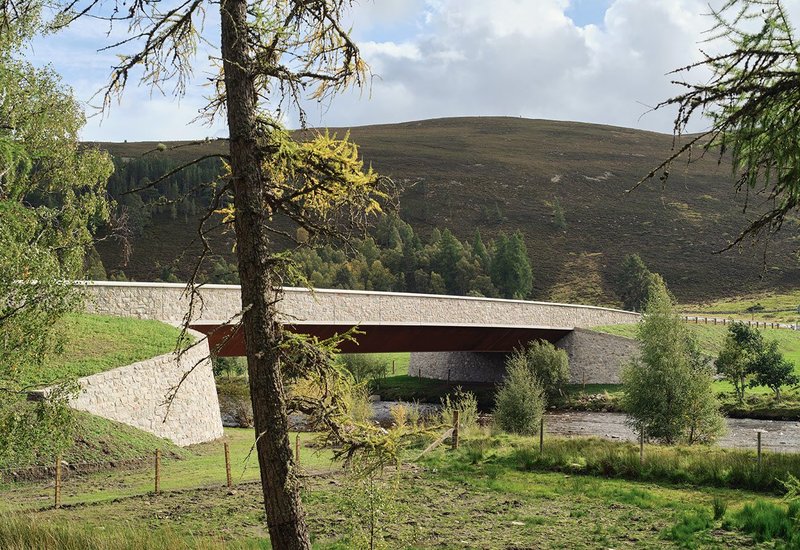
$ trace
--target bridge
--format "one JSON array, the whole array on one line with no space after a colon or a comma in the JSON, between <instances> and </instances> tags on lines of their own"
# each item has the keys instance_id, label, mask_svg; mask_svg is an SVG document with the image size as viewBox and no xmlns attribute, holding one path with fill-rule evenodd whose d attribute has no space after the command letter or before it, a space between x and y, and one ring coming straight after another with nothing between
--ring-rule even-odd
<instances>
[{"instance_id":1,"label":"bridge","mask_svg":"<svg viewBox=\"0 0 800 550\"><path fill-rule=\"evenodd\" d=\"M502 359L506 353L531 340L542 339L555 343L570 353L572 381L589 383L615 381L620 361L631 354L630 344L613 337L585 331L595 326L638 322L640 316L636 313L601 307L528 301L432 295L324 289L284 288L279 308L281 321L290 331L326 337L357 327L362 332L354 342L344 343L342 351L352 353L412 351L411 372L423 376L456 380L495 380L502 376ZM88 299L87 310L98 313L152 319L174 324L183 322L189 307L184 285L175 283L83 282ZM219 346L219 355L244 355L243 335L235 330L236 319L242 310L240 286L207 284L198 287L199 296L189 327L208 335L210 347Z\"/></svg>"}]
</instances>

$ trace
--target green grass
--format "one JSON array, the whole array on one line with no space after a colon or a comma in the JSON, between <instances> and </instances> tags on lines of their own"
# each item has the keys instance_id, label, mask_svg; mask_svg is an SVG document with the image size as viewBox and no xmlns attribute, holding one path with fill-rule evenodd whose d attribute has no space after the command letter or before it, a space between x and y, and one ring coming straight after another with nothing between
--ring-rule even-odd
<instances>
[{"instance_id":1,"label":"green grass","mask_svg":"<svg viewBox=\"0 0 800 550\"><path fill-rule=\"evenodd\" d=\"M734 525L722 530L718 520L707 521L715 502L724 501L730 517L757 498L779 507L777 498L738 490L690 487L684 484L644 482L576 474L573 470L550 472L531 469L521 459L523 451L538 452L536 439L503 437L467 439L461 451L436 450L420 464L384 470L374 482L382 503L376 510L376 530L386 548L522 548L669 547L693 544L740 548L752 547L753 539ZM12 536L38 542L62 538L79 541L69 548L128 548L125 534L143 550L170 548L267 548L261 493L254 467L232 492L224 487L221 444L191 448L192 458L165 463L164 482L173 481L160 495L151 494L152 476L150 469L85 476L65 481L71 504L57 511L47 507L52 488L23 483L0 493L0 541L13 541ZM301 462L306 473L316 464L327 467L323 473L301 477L305 507L315 549L363 548L361 536L370 526L364 510L366 494L339 469L304 445ZM251 430L226 430L237 465L252 442ZM587 456L596 443L589 440L586 447L571 448L573 456ZM677 450L678 455L695 458L701 452ZM101 486L116 486L115 491L98 496ZM547 438L546 450L557 442ZM613 448L624 450L627 446L614 443ZM24 548L51 548L36 544ZM482 445L478 454L469 448Z\"/></svg>"},{"instance_id":2,"label":"green grass","mask_svg":"<svg viewBox=\"0 0 800 550\"><path fill-rule=\"evenodd\" d=\"M465 438L459 458L450 458L452 467L462 468L464 463L481 463L487 470L552 471L573 475L584 475L652 482L738 489L777 494L784 493L783 481L787 481L789 473L800 475L800 454L788 453L764 453L759 468L754 451L703 446L685 447L670 447L646 444L644 461L640 462L638 445L611 441L598 438L572 438L546 437L543 452L539 452L538 439L501 435Z\"/></svg>"},{"instance_id":3,"label":"green grass","mask_svg":"<svg viewBox=\"0 0 800 550\"><path fill-rule=\"evenodd\" d=\"M729 318L746 319L770 322L797 323L800 319L800 314L797 310L800 305L800 289L781 292L767 292L718 300L699 304L681 304L681 310L687 312L691 315L697 314ZM746 311L755 306L761 306L764 311Z\"/></svg>"},{"instance_id":4,"label":"green grass","mask_svg":"<svg viewBox=\"0 0 800 550\"><path fill-rule=\"evenodd\" d=\"M144 467L124 470L110 470L70 477L64 481L63 503L69 505L103 502L145 494L153 490L152 458L156 448L161 448L163 453L162 463L161 486L164 491L181 490L223 484L226 478L223 443L229 442L233 477L236 483L251 482L260 479L256 454L249 455L253 444L253 431L249 429L239 429L225 428L225 439L183 449L177 448L157 438L142 446L139 455L148 458ZM43 509L51 505L52 489L50 479L39 481L0 484L0 512ZM317 451L311 444L314 434L300 434L301 454L301 467L311 470L331 468L331 451ZM295 443L295 434L291 434L291 444Z\"/></svg>"},{"instance_id":5,"label":"green grass","mask_svg":"<svg viewBox=\"0 0 800 550\"><path fill-rule=\"evenodd\" d=\"M453 393L458 386L475 394L480 408L487 411L492 408L494 401L495 384L491 383L457 382L450 382L443 380L429 379L406 375L399 375L371 381L371 392L380 395L382 400L405 401L418 401L422 403L429 403L438 404L445 395Z\"/></svg>"},{"instance_id":6,"label":"green grass","mask_svg":"<svg viewBox=\"0 0 800 550\"><path fill-rule=\"evenodd\" d=\"M696 337L703 353L712 356L718 355L728 331L728 327L721 325L711 325L687 323L687 326ZM778 342L779 349L786 359L800 366L800 332L786 329L759 329L765 340L769 341L774 340ZM592 330L629 338L636 338L637 324L625 324L623 325L610 325L594 327Z\"/></svg>"},{"instance_id":7,"label":"green grass","mask_svg":"<svg viewBox=\"0 0 800 550\"><path fill-rule=\"evenodd\" d=\"M745 417L799 419L800 415L800 391L786 388L783 403L776 403L772 398L773 392L766 387L748 388L747 395L756 396L756 400L743 406L733 402L725 404L725 411L734 416ZM759 329L767 341L774 340L778 342L779 349L786 359L794 363L795 373L800 375L800 331L781 329ZM723 344L728 330L728 326L687 323L687 326L697 338L702 352L715 358ZM593 327L593 330L628 338L635 338L637 325L625 324L627 325L612 325ZM713 390L721 394L729 394L733 392L733 387L728 381L718 381L713 384ZM723 401L729 401L726 396Z\"/></svg>"},{"instance_id":8,"label":"green grass","mask_svg":"<svg viewBox=\"0 0 800 550\"><path fill-rule=\"evenodd\" d=\"M63 332L66 339L63 353L47 360L43 366L24 370L22 384L36 386L47 385L66 378L86 376L168 353L175 349L179 334L179 329L157 321L84 314L71 314L64 317L59 323L59 327Z\"/></svg>"}]
</instances>

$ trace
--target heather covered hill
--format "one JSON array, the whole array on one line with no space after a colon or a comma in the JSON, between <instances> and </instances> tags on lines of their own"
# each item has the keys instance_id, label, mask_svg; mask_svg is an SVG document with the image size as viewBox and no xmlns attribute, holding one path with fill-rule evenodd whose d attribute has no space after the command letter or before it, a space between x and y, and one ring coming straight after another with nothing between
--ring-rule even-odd
<instances>
[{"instance_id":1,"label":"heather covered hill","mask_svg":"<svg viewBox=\"0 0 800 550\"><path fill-rule=\"evenodd\" d=\"M749 218L741 213L744 197L734 195L730 167L712 156L673 166L669 180L663 188L658 180L626 193L640 177L648 173L670 150L672 136L621 128L580 123L490 117L442 119L354 128L350 134L373 167L404 185L399 214L422 236L436 228L448 228L461 239L470 239L478 227L486 240L519 229L525 236L534 272L534 296L544 299L609 303L616 301L610 282L624 255L638 252L652 271L660 272L679 299L698 301L766 288L793 288L800 279L800 264L796 261L798 222L792 218L768 249L764 268L764 247L747 244L740 250L713 255L739 233ZM163 212L153 215L153 221L133 242L133 256L125 274L139 280L158 278L160 266L169 264L194 235L193 217L188 211L179 215ZM196 146L151 154L176 163L223 148L226 142L215 140ZM117 158L135 158L158 145L154 143L101 144ZM114 268L119 258L112 242L99 246L106 268ZM751 204L756 205L763 199L750 195Z\"/></svg>"}]
</instances>

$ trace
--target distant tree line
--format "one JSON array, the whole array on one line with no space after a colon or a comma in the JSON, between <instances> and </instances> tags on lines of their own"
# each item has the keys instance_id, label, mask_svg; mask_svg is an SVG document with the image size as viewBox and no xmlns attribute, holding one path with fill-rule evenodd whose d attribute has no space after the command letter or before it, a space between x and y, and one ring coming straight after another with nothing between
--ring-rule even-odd
<instances>
[{"instance_id":1,"label":"distant tree line","mask_svg":"<svg viewBox=\"0 0 800 550\"><path fill-rule=\"evenodd\" d=\"M461 241L448 230L434 229L426 240L418 236L410 225L395 215L386 215L376 226L374 234L355 241L353 253L349 254L330 244L321 247L304 249L294 252L292 256L300 271L313 287L444 294L522 299L530 297L533 281L533 273L523 236L519 231L509 235L502 233L495 239L485 243L479 231L468 241Z\"/></svg>"},{"instance_id":2,"label":"distant tree line","mask_svg":"<svg viewBox=\"0 0 800 550\"><path fill-rule=\"evenodd\" d=\"M169 215L173 220L178 218L191 219L208 207L213 193L210 185L218 179L224 169L219 159L207 159L191 165L160 181L163 176L180 166L179 161L156 154L135 158L113 157L114 171L108 182L109 196L116 201L118 209L126 215L128 229L135 235L140 235L145 228L151 224L154 215ZM134 193L126 193L138 189L142 190Z\"/></svg>"}]
</instances>

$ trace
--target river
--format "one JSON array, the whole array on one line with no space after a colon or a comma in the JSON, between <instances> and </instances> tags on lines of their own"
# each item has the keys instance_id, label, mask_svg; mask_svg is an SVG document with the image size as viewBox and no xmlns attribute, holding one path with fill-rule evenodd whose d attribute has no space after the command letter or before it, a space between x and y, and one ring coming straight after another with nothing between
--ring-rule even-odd
<instances>
[{"instance_id":1,"label":"river","mask_svg":"<svg viewBox=\"0 0 800 550\"><path fill-rule=\"evenodd\" d=\"M727 432L717 443L720 447L731 448L743 448L756 449L757 439L756 430L762 430L762 449L778 452L800 452L800 422L726 418ZM561 412L545 414L545 433L563 436L594 436L621 441L638 441L638 436L625 423L626 415L619 413L585 412Z\"/></svg>"}]
</instances>

